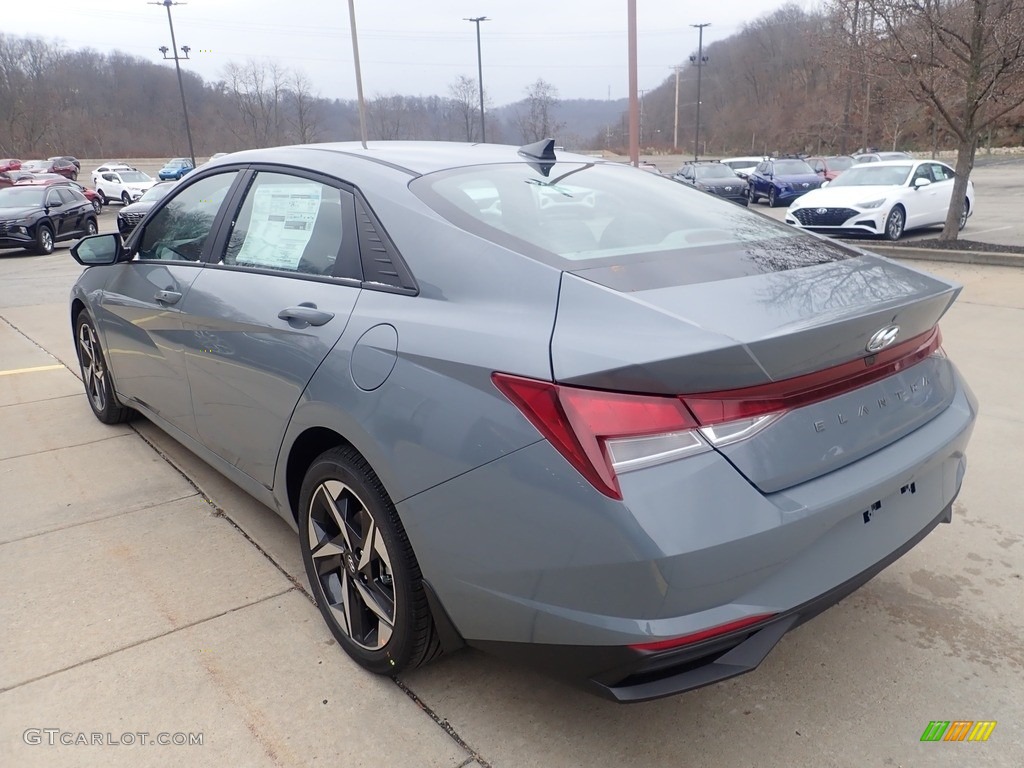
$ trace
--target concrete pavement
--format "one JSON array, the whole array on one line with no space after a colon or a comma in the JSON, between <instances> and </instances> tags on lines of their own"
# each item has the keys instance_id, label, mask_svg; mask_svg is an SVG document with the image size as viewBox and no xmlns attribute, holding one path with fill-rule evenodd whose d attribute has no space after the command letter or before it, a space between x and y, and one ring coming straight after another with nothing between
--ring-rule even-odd
<instances>
[{"instance_id":1,"label":"concrete pavement","mask_svg":"<svg viewBox=\"0 0 1024 768\"><path fill-rule=\"evenodd\" d=\"M977 391L983 407L970 452L968 477L950 526L944 526L850 598L784 638L762 666L751 674L679 697L628 707L617 706L469 650L393 682L364 674L339 650L308 597L296 540L289 527L145 421L109 428L93 420L73 366L65 293L78 271L63 247L50 257L0 259L0 695L0 766L305 766L318 763L346 766L811 766L1018 766L1024 764L1024 579L1024 496L1014 470L1024 457L1024 272L1009 268L930 264L922 266L966 283L964 293L943 324L946 348ZM998 720L987 744L922 744L919 739L929 720ZM140 746L141 734L202 735L202 744ZM99 734L104 744L59 744L61 734ZM44 729L58 729L53 747Z\"/></svg>"}]
</instances>

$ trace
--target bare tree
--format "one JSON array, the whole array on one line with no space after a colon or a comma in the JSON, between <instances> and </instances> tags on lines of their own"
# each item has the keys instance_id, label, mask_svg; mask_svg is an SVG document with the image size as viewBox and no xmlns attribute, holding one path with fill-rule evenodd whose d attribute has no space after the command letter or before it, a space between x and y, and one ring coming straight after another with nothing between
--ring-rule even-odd
<instances>
[{"instance_id":1,"label":"bare tree","mask_svg":"<svg viewBox=\"0 0 1024 768\"><path fill-rule=\"evenodd\" d=\"M465 140L469 142L477 141L479 125L478 89L476 79L460 76L449 86L451 115L460 129L464 129Z\"/></svg>"},{"instance_id":2,"label":"bare tree","mask_svg":"<svg viewBox=\"0 0 1024 768\"><path fill-rule=\"evenodd\" d=\"M513 119L514 124L521 134L525 142L534 142L551 137L565 127L564 123L557 122L552 113L559 102L557 89L542 78L538 79L526 89L527 95L525 107L525 111L517 111Z\"/></svg>"},{"instance_id":3,"label":"bare tree","mask_svg":"<svg viewBox=\"0 0 1024 768\"><path fill-rule=\"evenodd\" d=\"M294 141L301 144L310 143L316 141L319 124L319 97L313 93L309 78L303 72L295 71L291 75L288 81L288 87L291 99L291 115L289 121L293 129Z\"/></svg>"},{"instance_id":4,"label":"bare tree","mask_svg":"<svg viewBox=\"0 0 1024 768\"><path fill-rule=\"evenodd\" d=\"M1017 109L1024 101L1024 0L864 0L878 16L886 33L880 50L908 94L920 103L931 106L956 138L958 153L953 194L941 239L957 239L960 219L964 210L967 184L980 138L996 121Z\"/></svg>"}]
</instances>

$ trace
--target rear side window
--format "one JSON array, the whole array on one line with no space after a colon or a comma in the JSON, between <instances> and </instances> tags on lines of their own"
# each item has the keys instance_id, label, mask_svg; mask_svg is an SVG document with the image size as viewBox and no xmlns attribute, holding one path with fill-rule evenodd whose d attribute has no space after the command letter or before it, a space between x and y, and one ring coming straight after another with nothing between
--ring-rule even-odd
<instances>
[{"instance_id":1,"label":"rear side window","mask_svg":"<svg viewBox=\"0 0 1024 768\"><path fill-rule=\"evenodd\" d=\"M251 185L233 225L226 248L219 261L223 265L274 270L321 276L332 276L345 237L354 237L354 233L346 233L343 206L350 204L350 197L338 189L310 179L276 173L259 173Z\"/></svg>"},{"instance_id":2,"label":"rear side window","mask_svg":"<svg viewBox=\"0 0 1024 768\"><path fill-rule=\"evenodd\" d=\"M137 258L141 260L182 260L197 261L201 259L219 209L237 174L233 171L207 177L187 187L176 194L154 215L142 233Z\"/></svg>"}]
</instances>

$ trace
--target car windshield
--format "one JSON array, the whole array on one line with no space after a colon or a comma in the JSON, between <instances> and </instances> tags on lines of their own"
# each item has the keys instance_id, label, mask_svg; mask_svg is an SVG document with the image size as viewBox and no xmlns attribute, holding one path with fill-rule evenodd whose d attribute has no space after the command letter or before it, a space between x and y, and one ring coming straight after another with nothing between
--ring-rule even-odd
<instances>
[{"instance_id":1,"label":"car windshield","mask_svg":"<svg viewBox=\"0 0 1024 768\"><path fill-rule=\"evenodd\" d=\"M143 194L139 201L156 202L162 199L176 186L172 184L161 184L151 188Z\"/></svg>"},{"instance_id":2,"label":"car windshield","mask_svg":"<svg viewBox=\"0 0 1024 768\"><path fill-rule=\"evenodd\" d=\"M777 175L789 175L814 174L813 170L804 160L779 160L774 162L774 173Z\"/></svg>"},{"instance_id":3,"label":"car windshield","mask_svg":"<svg viewBox=\"0 0 1024 768\"><path fill-rule=\"evenodd\" d=\"M745 209L658 176L610 164L558 163L545 175L524 164L505 164L468 167L428 174L412 182L410 187L420 198L459 227L498 244L550 263L552 254L574 266L555 259L555 265L576 269L583 262L594 262L594 267L636 261L638 254L700 252L710 246L733 246L791 239L799 232Z\"/></svg>"},{"instance_id":4,"label":"car windshield","mask_svg":"<svg viewBox=\"0 0 1024 768\"><path fill-rule=\"evenodd\" d=\"M696 178L703 179L715 179L719 178L726 179L736 179L735 173L729 168L721 164L710 164L695 166L695 172Z\"/></svg>"},{"instance_id":5,"label":"car windshield","mask_svg":"<svg viewBox=\"0 0 1024 768\"><path fill-rule=\"evenodd\" d=\"M13 187L0 190L0 208L11 208L42 205L43 199L46 192L46 188L32 187L22 187L18 188Z\"/></svg>"},{"instance_id":6,"label":"car windshield","mask_svg":"<svg viewBox=\"0 0 1024 768\"><path fill-rule=\"evenodd\" d=\"M144 173L137 171L118 171L119 174L123 182L147 182L153 179Z\"/></svg>"},{"instance_id":7,"label":"car windshield","mask_svg":"<svg viewBox=\"0 0 1024 768\"><path fill-rule=\"evenodd\" d=\"M830 187L857 186L899 186L905 183L912 169L912 165L895 165L891 166L868 164L863 164L849 169L830 183Z\"/></svg>"}]
</instances>

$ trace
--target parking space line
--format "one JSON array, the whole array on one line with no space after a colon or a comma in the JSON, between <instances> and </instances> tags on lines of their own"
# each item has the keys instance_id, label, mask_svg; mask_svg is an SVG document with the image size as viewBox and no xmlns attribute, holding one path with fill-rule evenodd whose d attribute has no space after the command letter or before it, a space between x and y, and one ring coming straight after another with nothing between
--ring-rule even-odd
<instances>
[{"instance_id":1,"label":"parking space line","mask_svg":"<svg viewBox=\"0 0 1024 768\"><path fill-rule=\"evenodd\" d=\"M978 232L972 231L968 233L971 236L1009 229L1011 229L1013 225L1007 225L1005 226L997 227L984 230L976 231Z\"/></svg>"},{"instance_id":2,"label":"parking space line","mask_svg":"<svg viewBox=\"0 0 1024 768\"><path fill-rule=\"evenodd\" d=\"M0 376L6 376L27 373L47 371L52 370L63 369L66 367L62 364L52 364L54 365L39 366L26 368L5 370L0 370Z\"/></svg>"}]
</instances>

